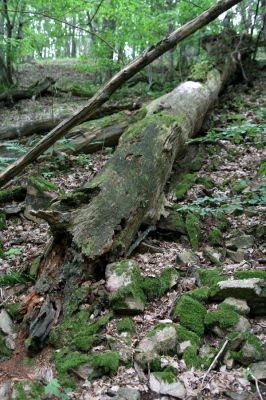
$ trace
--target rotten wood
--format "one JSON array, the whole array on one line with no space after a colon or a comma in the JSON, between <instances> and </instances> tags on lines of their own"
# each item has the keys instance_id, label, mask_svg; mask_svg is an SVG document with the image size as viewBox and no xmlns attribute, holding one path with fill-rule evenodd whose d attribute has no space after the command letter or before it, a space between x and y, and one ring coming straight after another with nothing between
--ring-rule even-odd
<instances>
[{"instance_id":1,"label":"rotten wood","mask_svg":"<svg viewBox=\"0 0 266 400\"><path fill-rule=\"evenodd\" d=\"M4 171L0 173L0 185L4 184L21 172L26 166L32 162L72 128L90 118L102 105L108 101L112 94L126 82L144 68L160 56L176 46L180 42L215 19L224 12L241 2L241 0L222 0L195 18L173 32L156 44L152 46L126 66L124 67L115 75L90 99L87 105L70 118L62 122L40 141L35 147L31 149L19 159L7 167Z\"/></svg>"}]
</instances>

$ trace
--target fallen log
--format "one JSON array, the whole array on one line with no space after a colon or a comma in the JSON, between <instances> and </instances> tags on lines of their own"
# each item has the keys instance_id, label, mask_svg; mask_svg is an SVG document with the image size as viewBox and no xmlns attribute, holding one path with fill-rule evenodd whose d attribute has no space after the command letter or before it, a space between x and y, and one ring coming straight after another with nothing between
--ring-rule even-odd
<instances>
[{"instance_id":1,"label":"fallen log","mask_svg":"<svg viewBox=\"0 0 266 400\"><path fill-rule=\"evenodd\" d=\"M30 121L18 126L4 127L0 128L0 140L10 140L17 139L30 136L34 134L40 134L45 133L57 126L61 122L65 119L70 117L67 115L63 115L58 117L41 120L34 121ZM124 103L115 103L108 105L104 106L99 110L94 115L90 120L97 119L123 111L133 111L138 110L141 106L140 102L134 101L136 102Z\"/></svg>"},{"instance_id":2,"label":"fallen log","mask_svg":"<svg viewBox=\"0 0 266 400\"><path fill-rule=\"evenodd\" d=\"M154 101L147 106L147 116L129 127L123 135L113 156L98 175L77 192L64 196L49 210L32 211L34 216L45 220L49 223L54 239L41 261L38 279L35 286L36 296L43 296L44 302L39 314L30 321L30 339L34 348L41 345L49 333L59 299L63 299L63 310L67 312L70 297L74 289L91 276L100 276L107 263L126 255L141 225L147 218L156 222L159 218L163 204L163 191L171 172L174 161L183 150L187 140L199 131L207 112L216 100L223 86L233 74L236 68L235 63L231 57L225 65L222 74L217 70L210 71L206 84L195 82L185 82L170 93ZM42 316L50 309L54 311L48 319Z\"/></svg>"},{"instance_id":3,"label":"fallen log","mask_svg":"<svg viewBox=\"0 0 266 400\"><path fill-rule=\"evenodd\" d=\"M93 96L85 107L79 111L72 117L61 123L56 127L38 143L35 147L30 150L18 160L7 167L4 171L0 173L0 186L7 182L23 170L26 166L37 158L59 139L75 126L83 122L88 119L97 112L102 105L108 101L112 94L126 82L140 71L146 66L150 64L160 56L176 46L180 42L190 35L214 20L220 15L235 5L241 2L241 0L223 0L211 7L200 15L174 31L165 38L156 44L152 46L126 66L124 67L114 76Z\"/></svg>"},{"instance_id":4,"label":"fallen log","mask_svg":"<svg viewBox=\"0 0 266 400\"><path fill-rule=\"evenodd\" d=\"M37 82L28 88L26 89L12 89L1 94L0 95L0 102L4 102L8 104L12 104L16 102L17 101L24 99L36 98L45 93L55 82L54 78L47 77L42 80Z\"/></svg>"}]
</instances>

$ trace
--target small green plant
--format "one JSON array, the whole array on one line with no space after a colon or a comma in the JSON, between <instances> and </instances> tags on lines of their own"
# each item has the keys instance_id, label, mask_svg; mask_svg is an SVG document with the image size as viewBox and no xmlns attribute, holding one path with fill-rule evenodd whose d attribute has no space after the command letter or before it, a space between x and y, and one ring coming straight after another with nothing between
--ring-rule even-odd
<instances>
[{"instance_id":1,"label":"small green plant","mask_svg":"<svg viewBox=\"0 0 266 400\"><path fill-rule=\"evenodd\" d=\"M85 166L90 164L91 163L91 159L90 155L86 154L80 153L77 158L77 163L81 166Z\"/></svg>"},{"instance_id":2,"label":"small green plant","mask_svg":"<svg viewBox=\"0 0 266 400\"><path fill-rule=\"evenodd\" d=\"M205 54L198 59L198 61L192 66L191 71L191 77L193 80L200 81L205 81L207 78L208 73L211 69L212 68L212 64L208 58L207 58Z\"/></svg>"},{"instance_id":3,"label":"small green plant","mask_svg":"<svg viewBox=\"0 0 266 400\"><path fill-rule=\"evenodd\" d=\"M20 249L16 248L12 248L4 252L4 257L13 258L14 256L18 256L22 254L22 251Z\"/></svg>"},{"instance_id":4,"label":"small green plant","mask_svg":"<svg viewBox=\"0 0 266 400\"><path fill-rule=\"evenodd\" d=\"M65 389L63 389L57 379L54 378L47 384L44 390L45 391L45 395L51 398L55 396L58 399L64 400L68 400L69 398L68 393L69 393L73 390L69 388Z\"/></svg>"}]
</instances>

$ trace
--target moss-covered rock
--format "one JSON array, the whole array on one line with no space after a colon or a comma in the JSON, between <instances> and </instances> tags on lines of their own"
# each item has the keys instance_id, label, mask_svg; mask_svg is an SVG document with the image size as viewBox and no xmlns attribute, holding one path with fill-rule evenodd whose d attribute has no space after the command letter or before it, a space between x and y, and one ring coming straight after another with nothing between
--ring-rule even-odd
<instances>
[{"instance_id":1,"label":"moss-covered rock","mask_svg":"<svg viewBox=\"0 0 266 400\"><path fill-rule=\"evenodd\" d=\"M87 363L89 359L87 355L72 351L68 348L62 348L56 352L54 352L52 358L55 364L56 369L58 377L60 384L64 386L71 387L75 386L77 380L73 376L68 373L71 369L75 370L81 365Z\"/></svg>"},{"instance_id":2,"label":"moss-covered rock","mask_svg":"<svg viewBox=\"0 0 266 400\"><path fill-rule=\"evenodd\" d=\"M216 245L222 245L223 243L223 237L222 233L219 228L215 228L209 233L208 238L208 240L211 244L215 246Z\"/></svg>"},{"instance_id":3,"label":"moss-covered rock","mask_svg":"<svg viewBox=\"0 0 266 400\"><path fill-rule=\"evenodd\" d=\"M126 332L130 334L134 334L135 330L135 327L133 322L132 319L128 318L124 318L117 322L117 330L119 333L124 332Z\"/></svg>"},{"instance_id":4,"label":"moss-covered rock","mask_svg":"<svg viewBox=\"0 0 266 400\"><path fill-rule=\"evenodd\" d=\"M152 301L153 299L161 297L174 286L178 282L180 278L180 274L173 268L166 268L162 272L158 278L151 277L145 278L141 281L141 286L145 296L148 301Z\"/></svg>"},{"instance_id":5,"label":"moss-covered rock","mask_svg":"<svg viewBox=\"0 0 266 400\"><path fill-rule=\"evenodd\" d=\"M6 342L6 336L4 335L0 332L0 360L5 358L9 358L11 356L12 352L12 350L7 347Z\"/></svg>"},{"instance_id":6,"label":"moss-covered rock","mask_svg":"<svg viewBox=\"0 0 266 400\"><path fill-rule=\"evenodd\" d=\"M110 300L112 307L116 312L125 313L137 313L143 311L145 306L145 296L142 289L141 282L142 282L139 268L136 262L130 260L128 261L122 261L107 265L105 274L107 279L106 286L111 293Z\"/></svg>"},{"instance_id":7,"label":"moss-covered rock","mask_svg":"<svg viewBox=\"0 0 266 400\"><path fill-rule=\"evenodd\" d=\"M177 302L174 308L173 317L174 321L179 321L181 325L192 331L196 333L200 336L202 336L204 332L204 319L207 312L204 306L199 302L190 296L184 294Z\"/></svg>"},{"instance_id":8,"label":"moss-covered rock","mask_svg":"<svg viewBox=\"0 0 266 400\"><path fill-rule=\"evenodd\" d=\"M198 251L199 247L200 229L200 221L198 217L194 214L192 213L188 213L186 217L186 228L187 234L189 238L191 245L193 251Z\"/></svg>"},{"instance_id":9,"label":"moss-covered rock","mask_svg":"<svg viewBox=\"0 0 266 400\"><path fill-rule=\"evenodd\" d=\"M261 270L257 270L253 269L254 270L244 271L238 271L233 275L238 279L244 279L257 278L266 280L266 271Z\"/></svg>"},{"instance_id":10,"label":"moss-covered rock","mask_svg":"<svg viewBox=\"0 0 266 400\"><path fill-rule=\"evenodd\" d=\"M238 336L233 337L232 335L231 337L235 341L240 338L242 344L235 351L231 351L231 355L234 360L243 365L246 366L254 362L261 361L265 359L265 352L263 348L262 342L254 335L249 333L243 333Z\"/></svg>"},{"instance_id":11,"label":"moss-covered rock","mask_svg":"<svg viewBox=\"0 0 266 400\"><path fill-rule=\"evenodd\" d=\"M17 302L18 303L14 303L6 304L5 309L14 321L15 320L20 320L21 318L21 312L23 308L21 303Z\"/></svg>"},{"instance_id":12,"label":"moss-covered rock","mask_svg":"<svg viewBox=\"0 0 266 400\"><path fill-rule=\"evenodd\" d=\"M212 189L215 185L213 181L213 180L208 177L204 176L200 177L199 176L196 180L196 183L199 184L203 185L206 189Z\"/></svg>"},{"instance_id":13,"label":"moss-covered rock","mask_svg":"<svg viewBox=\"0 0 266 400\"><path fill-rule=\"evenodd\" d=\"M151 390L162 395L167 395L176 398L185 398L186 394L186 390L183 384L177 377L177 373L171 370L167 370L160 372L153 372L150 376L149 385Z\"/></svg>"},{"instance_id":14,"label":"moss-covered rock","mask_svg":"<svg viewBox=\"0 0 266 400\"><path fill-rule=\"evenodd\" d=\"M187 294L200 302L203 302L208 300L210 289L207 287L200 287L202 288L197 288L187 293Z\"/></svg>"},{"instance_id":15,"label":"moss-covered rock","mask_svg":"<svg viewBox=\"0 0 266 400\"><path fill-rule=\"evenodd\" d=\"M90 378L88 379L93 379L97 376L98 377L103 375L107 375L111 376L116 374L119 366L119 354L116 352L110 352L98 353L94 352L96 353L91 353L89 356L88 361L91 366L93 370L92 375L88 377Z\"/></svg>"},{"instance_id":16,"label":"moss-covered rock","mask_svg":"<svg viewBox=\"0 0 266 400\"><path fill-rule=\"evenodd\" d=\"M112 317L112 313L109 313L99 318L95 321L91 323L90 316L90 312L87 310L83 310L73 316L65 317L63 321L57 326L53 328L50 334L49 339L50 344L59 349L63 347L68 347L82 351L87 351L91 349L93 345L97 343L98 339L96 335L98 331L104 327L109 321Z\"/></svg>"},{"instance_id":17,"label":"moss-covered rock","mask_svg":"<svg viewBox=\"0 0 266 400\"><path fill-rule=\"evenodd\" d=\"M205 286L210 287L216 284L221 281L224 281L226 278L222 275L221 274L222 270L220 269L198 269L196 272L196 276L198 284L201 286Z\"/></svg>"},{"instance_id":18,"label":"moss-covered rock","mask_svg":"<svg viewBox=\"0 0 266 400\"><path fill-rule=\"evenodd\" d=\"M222 329L225 329L233 326L236 325L239 320L239 314L235 311L234 307L228 304L223 304L219 305L216 311L209 312L206 314L204 322L207 327L211 329L212 328L216 326L217 326Z\"/></svg>"}]
</instances>

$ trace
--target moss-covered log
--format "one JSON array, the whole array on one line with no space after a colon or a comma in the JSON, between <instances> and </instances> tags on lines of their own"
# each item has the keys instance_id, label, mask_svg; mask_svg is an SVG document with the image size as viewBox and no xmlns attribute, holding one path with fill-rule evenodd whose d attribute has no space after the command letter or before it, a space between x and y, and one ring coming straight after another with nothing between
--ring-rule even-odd
<instances>
[{"instance_id":1,"label":"moss-covered log","mask_svg":"<svg viewBox=\"0 0 266 400\"><path fill-rule=\"evenodd\" d=\"M52 85L55 83L54 79L49 77L47 77L42 80L37 82L28 88L26 89L13 89L5 92L0 95L0 102L4 102L8 104L12 104L17 101L24 99L28 99L33 97L37 97L46 92L50 87Z\"/></svg>"},{"instance_id":2,"label":"moss-covered log","mask_svg":"<svg viewBox=\"0 0 266 400\"><path fill-rule=\"evenodd\" d=\"M56 126L65 119L69 117L69 115L62 115L58 117L40 120L26 122L24 124L0 128L0 140L11 140L20 138L30 136L34 134L40 134L45 133ZM121 103L115 102L104 106L100 109L94 115L91 119L99 119L123 111L133 111L137 110L141 108L141 102L131 102L129 103L125 102ZM75 132L79 128L75 128ZM71 135L71 131L69 134Z\"/></svg>"},{"instance_id":3,"label":"moss-covered log","mask_svg":"<svg viewBox=\"0 0 266 400\"><path fill-rule=\"evenodd\" d=\"M185 82L170 93L154 101L147 106L147 113L145 117L129 127L123 135L113 156L98 175L77 192L65 196L58 200L50 210L32 212L35 216L45 219L50 225L54 238L53 243L46 252L40 264L39 275L35 288L37 294L47 298L38 316L30 323L30 337L36 342L44 340L52 324L43 315L49 309L54 310L59 298L63 299L63 309L67 310L73 288L77 287L91 276L101 276L106 264L126 255L137 233L140 226L147 217L156 221L160 214L163 204L163 191L171 172L174 160L184 148L186 140L195 135L199 130L207 112L216 100L223 85L235 70L235 64L231 58L226 64L221 74L217 69L211 71L205 84L196 82Z\"/></svg>"}]
</instances>

